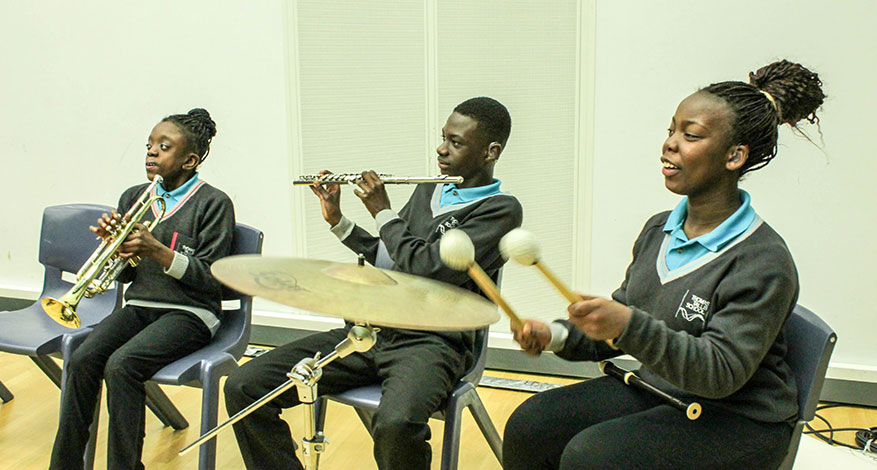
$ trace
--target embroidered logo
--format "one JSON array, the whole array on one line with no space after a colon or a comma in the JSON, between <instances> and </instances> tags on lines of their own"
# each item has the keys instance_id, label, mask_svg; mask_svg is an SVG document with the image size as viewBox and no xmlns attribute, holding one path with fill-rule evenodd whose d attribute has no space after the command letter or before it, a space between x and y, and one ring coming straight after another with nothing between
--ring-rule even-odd
<instances>
[{"instance_id":1,"label":"embroidered logo","mask_svg":"<svg viewBox=\"0 0 877 470\"><path fill-rule=\"evenodd\" d=\"M705 318L710 306L710 302L696 295L692 294L689 296L689 290L687 290L676 312L675 317L679 317L680 316L689 322L693 322L696 318L705 324Z\"/></svg>"},{"instance_id":2,"label":"embroidered logo","mask_svg":"<svg viewBox=\"0 0 877 470\"><path fill-rule=\"evenodd\" d=\"M437 226L435 231L444 234L448 230L453 229L459 225L459 221L452 216L447 220Z\"/></svg>"},{"instance_id":3,"label":"embroidered logo","mask_svg":"<svg viewBox=\"0 0 877 470\"><path fill-rule=\"evenodd\" d=\"M190 247L187 245L181 245L181 252L186 255L192 255L195 253L195 249Z\"/></svg>"}]
</instances>

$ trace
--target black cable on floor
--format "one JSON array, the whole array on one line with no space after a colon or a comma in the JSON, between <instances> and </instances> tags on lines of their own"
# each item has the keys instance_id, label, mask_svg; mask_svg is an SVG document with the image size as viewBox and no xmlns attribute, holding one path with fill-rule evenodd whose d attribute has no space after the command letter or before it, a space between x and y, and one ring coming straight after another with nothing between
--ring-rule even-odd
<instances>
[{"instance_id":1,"label":"black cable on floor","mask_svg":"<svg viewBox=\"0 0 877 470\"><path fill-rule=\"evenodd\" d=\"M826 429L815 430L809 423L805 424L806 431L802 432L805 434L811 434L823 441L833 445L845 447L857 450L863 450L867 444L870 452L877 452L877 427L873 427L868 429L855 427L845 428L833 428L829 421L817 413L813 415L826 424ZM856 431L855 441L858 445L852 445L841 442L834 439L834 432L852 432ZM817 407L817 411L835 407L842 407L848 405L840 404L825 404ZM830 433L825 437L824 433Z\"/></svg>"}]
</instances>

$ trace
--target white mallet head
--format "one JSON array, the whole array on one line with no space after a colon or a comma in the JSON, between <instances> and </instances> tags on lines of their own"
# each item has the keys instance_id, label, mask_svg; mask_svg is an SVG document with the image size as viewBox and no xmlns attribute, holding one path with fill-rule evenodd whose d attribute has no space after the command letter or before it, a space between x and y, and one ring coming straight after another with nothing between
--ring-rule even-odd
<instances>
[{"instance_id":1,"label":"white mallet head","mask_svg":"<svg viewBox=\"0 0 877 470\"><path fill-rule=\"evenodd\" d=\"M474 262L475 251L473 243L467 234L461 230L457 229L453 229L444 233L440 241L440 256L443 262L452 269L463 271L467 270Z\"/></svg>"},{"instance_id":2,"label":"white mallet head","mask_svg":"<svg viewBox=\"0 0 877 470\"><path fill-rule=\"evenodd\" d=\"M500 240L499 247L504 258L509 259L513 259L517 262L523 265L528 266L535 264L539 259L539 253L540 249L535 237L529 232L519 228L513 230L508 233Z\"/></svg>"}]
</instances>

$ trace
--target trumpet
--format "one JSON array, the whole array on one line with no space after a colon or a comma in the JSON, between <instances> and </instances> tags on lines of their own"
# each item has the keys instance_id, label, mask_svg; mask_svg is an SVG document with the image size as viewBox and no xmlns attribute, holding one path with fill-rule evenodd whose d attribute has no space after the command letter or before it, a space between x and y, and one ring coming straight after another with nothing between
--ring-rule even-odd
<instances>
[{"instance_id":1,"label":"trumpet","mask_svg":"<svg viewBox=\"0 0 877 470\"><path fill-rule=\"evenodd\" d=\"M137 266L141 260L138 255L127 260L117 256L117 252L124 241L134 229L135 224L139 223L154 203L159 202L160 213L153 222L145 221L146 230L151 231L159 224L165 212L166 205L161 196L149 196L154 187L162 181L162 176L156 175L150 184L127 212L118 225L114 223L109 229L109 233L76 274L76 282L70 290L58 299L47 297L41 300L41 304L46 314L61 325L71 328L79 328L82 324L76 312L76 307L83 297L90 298L103 293L110 288L116 278L126 266Z\"/></svg>"},{"instance_id":2,"label":"trumpet","mask_svg":"<svg viewBox=\"0 0 877 470\"><path fill-rule=\"evenodd\" d=\"M363 181L361 173L331 173L329 174L315 174L301 175L293 181L293 185L312 185L316 180L321 184L346 184L355 185ZM384 184L411 184L434 183L462 183L464 177L443 175L422 177L397 177L390 174L380 173L378 175Z\"/></svg>"}]
</instances>

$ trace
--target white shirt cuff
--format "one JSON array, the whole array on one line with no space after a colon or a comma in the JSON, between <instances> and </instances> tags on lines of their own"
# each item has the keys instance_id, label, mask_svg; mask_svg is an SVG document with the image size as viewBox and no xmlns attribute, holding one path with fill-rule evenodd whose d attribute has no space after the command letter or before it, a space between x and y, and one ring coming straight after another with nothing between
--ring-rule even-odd
<instances>
[{"instance_id":1,"label":"white shirt cuff","mask_svg":"<svg viewBox=\"0 0 877 470\"><path fill-rule=\"evenodd\" d=\"M179 252L174 251L174 258L170 267L164 270L165 273L174 278L178 280L182 278L186 271L189 263L189 257Z\"/></svg>"},{"instance_id":2,"label":"white shirt cuff","mask_svg":"<svg viewBox=\"0 0 877 470\"><path fill-rule=\"evenodd\" d=\"M564 324L557 322L553 322L549 325L551 332L551 339L549 343L545 349L554 352L562 350L569 335L569 331Z\"/></svg>"},{"instance_id":3,"label":"white shirt cuff","mask_svg":"<svg viewBox=\"0 0 877 470\"><path fill-rule=\"evenodd\" d=\"M334 234L338 239L342 241L348 237L352 232L355 226L354 222L345 216L342 217L338 224L330 228L330 232Z\"/></svg>"},{"instance_id":4,"label":"white shirt cuff","mask_svg":"<svg viewBox=\"0 0 877 470\"><path fill-rule=\"evenodd\" d=\"M384 209L375 215L375 219L376 227L379 234L382 226L394 219L399 218L398 214L391 209Z\"/></svg>"}]
</instances>

